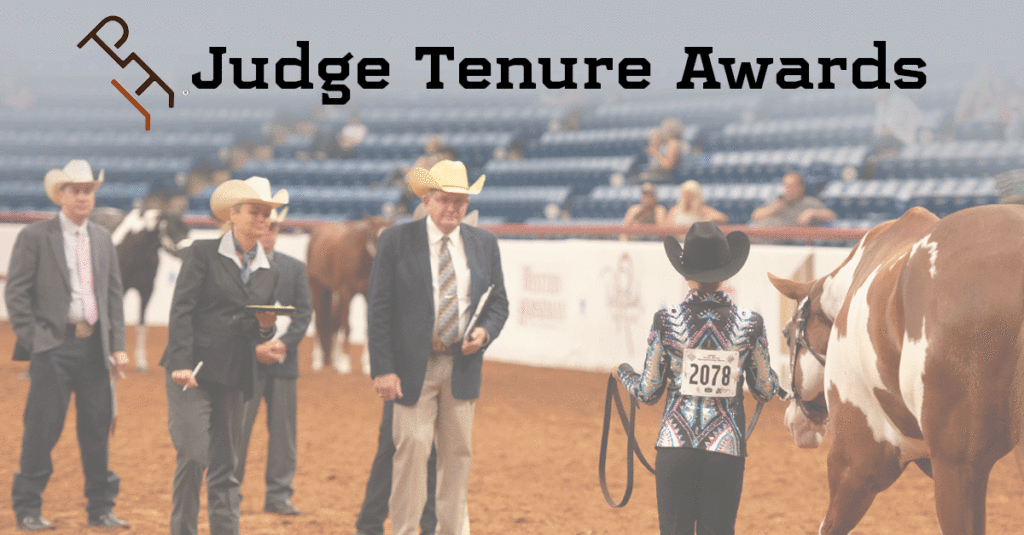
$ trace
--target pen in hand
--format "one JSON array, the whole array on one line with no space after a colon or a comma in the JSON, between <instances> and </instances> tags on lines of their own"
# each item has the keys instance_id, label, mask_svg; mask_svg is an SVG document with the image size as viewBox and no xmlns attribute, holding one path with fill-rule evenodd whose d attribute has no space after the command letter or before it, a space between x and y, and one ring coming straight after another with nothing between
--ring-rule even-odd
<instances>
[{"instance_id":1,"label":"pen in hand","mask_svg":"<svg viewBox=\"0 0 1024 535\"><path fill-rule=\"evenodd\" d=\"M191 378L194 379L199 370L201 369L203 365L203 361L200 361L196 366L192 372ZM182 392L186 391L188 387L188 386L187 382L183 387Z\"/></svg>"}]
</instances>

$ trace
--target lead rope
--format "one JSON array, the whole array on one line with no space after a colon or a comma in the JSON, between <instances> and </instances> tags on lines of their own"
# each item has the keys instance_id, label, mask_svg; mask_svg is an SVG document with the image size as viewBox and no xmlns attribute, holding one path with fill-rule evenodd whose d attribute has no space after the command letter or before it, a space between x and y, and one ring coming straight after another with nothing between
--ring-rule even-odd
<instances>
[{"instance_id":1,"label":"lead rope","mask_svg":"<svg viewBox=\"0 0 1024 535\"><path fill-rule=\"evenodd\" d=\"M633 459L634 453L646 469L654 474L655 470L648 462L642 453L634 435L635 427L635 417L637 404L635 398L630 397L630 413L627 417L618 389L618 381L611 373L608 379L599 462L599 479L602 491L607 503L611 506L617 508L625 506L628 502L631 496L633 484ZM619 414L620 420L627 435L626 472L626 487L621 501L617 503L611 495L606 478L606 465L611 416L611 408L613 399Z\"/></svg>"},{"instance_id":2,"label":"lead rope","mask_svg":"<svg viewBox=\"0 0 1024 535\"><path fill-rule=\"evenodd\" d=\"M613 375L609 374L606 396L599 460L599 479L602 492L606 501L611 507L620 508L627 504L631 496L633 485L634 466L633 461L634 453L641 463L650 473L655 474L655 470L645 458L635 438L635 418L637 403L635 398L630 395L630 413L627 417L618 389L618 381ZM618 503L611 495L606 479L607 451L609 438L611 415L611 407L613 400L627 436L626 469L626 485L622 499ZM764 404L759 400L745 434L745 441L749 439L755 427Z\"/></svg>"}]
</instances>

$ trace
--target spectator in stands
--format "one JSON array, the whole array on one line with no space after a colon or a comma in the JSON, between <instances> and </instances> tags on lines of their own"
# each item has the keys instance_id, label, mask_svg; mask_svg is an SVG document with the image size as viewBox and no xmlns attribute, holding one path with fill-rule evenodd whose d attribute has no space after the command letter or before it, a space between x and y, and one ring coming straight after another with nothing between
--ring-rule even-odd
<instances>
[{"instance_id":1,"label":"spectator in stands","mask_svg":"<svg viewBox=\"0 0 1024 535\"><path fill-rule=\"evenodd\" d=\"M689 152L689 146L681 139L683 127L681 122L676 119L665 119L660 127L651 131L648 145L645 150L648 157L648 169L641 173L640 180L644 182L653 182L664 183L671 182L681 155Z\"/></svg>"},{"instance_id":2,"label":"spectator in stands","mask_svg":"<svg viewBox=\"0 0 1024 535\"><path fill-rule=\"evenodd\" d=\"M668 212L663 222L665 226L674 226L687 227L698 221L708 221L718 223L728 223L728 217L723 213L705 204L704 199L700 185L694 180L688 180L680 186L680 193L678 201Z\"/></svg>"},{"instance_id":3,"label":"spectator in stands","mask_svg":"<svg viewBox=\"0 0 1024 535\"><path fill-rule=\"evenodd\" d=\"M896 157L903 146L917 142L923 116L919 108L907 97L900 93L895 93L887 89L878 89L875 93L876 107L873 131L874 139L861 171L861 179L870 180L875 179L878 160Z\"/></svg>"},{"instance_id":4,"label":"spectator in stands","mask_svg":"<svg viewBox=\"0 0 1024 535\"><path fill-rule=\"evenodd\" d=\"M424 154L418 158L413 167L416 167L428 169L437 163L448 158L441 151L444 146L442 139L439 135L432 135L428 140L424 148Z\"/></svg>"},{"instance_id":5,"label":"spectator in stands","mask_svg":"<svg viewBox=\"0 0 1024 535\"><path fill-rule=\"evenodd\" d=\"M641 196L640 203L632 206L628 209L623 220L623 225L629 226L642 224L653 225L661 225L665 218L666 212L665 208L657 202L655 187L653 184L646 183L641 186ZM628 236L624 234L620 236L620 240L635 239L638 236Z\"/></svg>"},{"instance_id":6,"label":"spectator in stands","mask_svg":"<svg viewBox=\"0 0 1024 535\"><path fill-rule=\"evenodd\" d=\"M816 225L837 219L836 214L830 210L818 199L812 196L806 195L806 184L799 172L789 172L783 178L784 191L781 196L769 203L754 210L751 216L750 226L770 227L805 226Z\"/></svg>"},{"instance_id":7,"label":"spectator in stands","mask_svg":"<svg viewBox=\"0 0 1024 535\"><path fill-rule=\"evenodd\" d=\"M638 224L661 224L665 218L666 212L665 208L657 202L656 191L655 186L650 183L644 183L641 188L641 202L630 207L626 213L623 222L624 225Z\"/></svg>"},{"instance_id":8,"label":"spectator in stands","mask_svg":"<svg viewBox=\"0 0 1024 535\"><path fill-rule=\"evenodd\" d=\"M1013 118L1015 101L1024 98L1024 89L1020 80L1004 72L988 74L974 81L971 85L959 98L954 117L956 123L985 122L991 123L998 122L1006 124Z\"/></svg>"},{"instance_id":9,"label":"spectator in stands","mask_svg":"<svg viewBox=\"0 0 1024 535\"><path fill-rule=\"evenodd\" d=\"M923 114L916 104L903 94L884 89L880 89L875 92L876 107L874 124L875 150L882 149L899 150L902 146L915 143L918 138L918 133L923 121Z\"/></svg>"},{"instance_id":10,"label":"spectator in stands","mask_svg":"<svg viewBox=\"0 0 1024 535\"><path fill-rule=\"evenodd\" d=\"M348 123L342 128L337 137L337 142L340 148L343 153L350 153L353 148L360 145L364 141L367 134L367 129L366 125L362 123L360 117L354 113L350 115Z\"/></svg>"}]
</instances>

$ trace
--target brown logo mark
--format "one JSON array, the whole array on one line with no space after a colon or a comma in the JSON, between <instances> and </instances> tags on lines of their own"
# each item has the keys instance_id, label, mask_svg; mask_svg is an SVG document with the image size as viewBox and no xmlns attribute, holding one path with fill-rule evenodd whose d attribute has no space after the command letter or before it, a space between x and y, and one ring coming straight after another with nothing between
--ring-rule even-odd
<instances>
[{"instance_id":1,"label":"brown logo mark","mask_svg":"<svg viewBox=\"0 0 1024 535\"><path fill-rule=\"evenodd\" d=\"M174 102L174 93L168 85L150 69L148 65L134 52L130 53L126 58L122 59L97 35L98 31L109 22L113 21L120 25L123 33L114 45L118 50L128 38L129 30L124 20L116 16L108 16L99 23L82 41L77 44L77 48L81 48L90 40L94 40L122 69L134 61L150 76L137 88L135 94L140 96L155 81L169 96L169 108L173 108ZM115 87L145 117L145 130L150 130L150 114L135 98L119 84L115 78L110 81Z\"/></svg>"}]
</instances>

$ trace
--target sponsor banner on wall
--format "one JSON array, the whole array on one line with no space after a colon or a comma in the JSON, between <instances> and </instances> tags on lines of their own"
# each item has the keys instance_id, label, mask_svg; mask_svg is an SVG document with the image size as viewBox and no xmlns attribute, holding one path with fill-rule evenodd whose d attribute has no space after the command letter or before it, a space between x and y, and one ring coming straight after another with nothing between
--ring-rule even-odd
<instances>
[{"instance_id":1,"label":"sponsor banner on wall","mask_svg":"<svg viewBox=\"0 0 1024 535\"><path fill-rule=\"evenodd\" d=\"M501 242L502 261L511 314L501 335L488 350L488 358L531 365L604 371L622 362L628 362L638 369L643 365L653 315L659 308L677 304L684 299L689 289L684 280L669 264L661 242L625 242L590 240L548 241L505 240ZM767 271L785 278L812 280L834 270L850 252L846 248L754 245L744 269L726 283L726 290L740 306L751 308L764 316L773 361L787 356L781 337L782 319L788 320L795 305L780 295L768 281Z\"/></svg>"}]
</instances>

